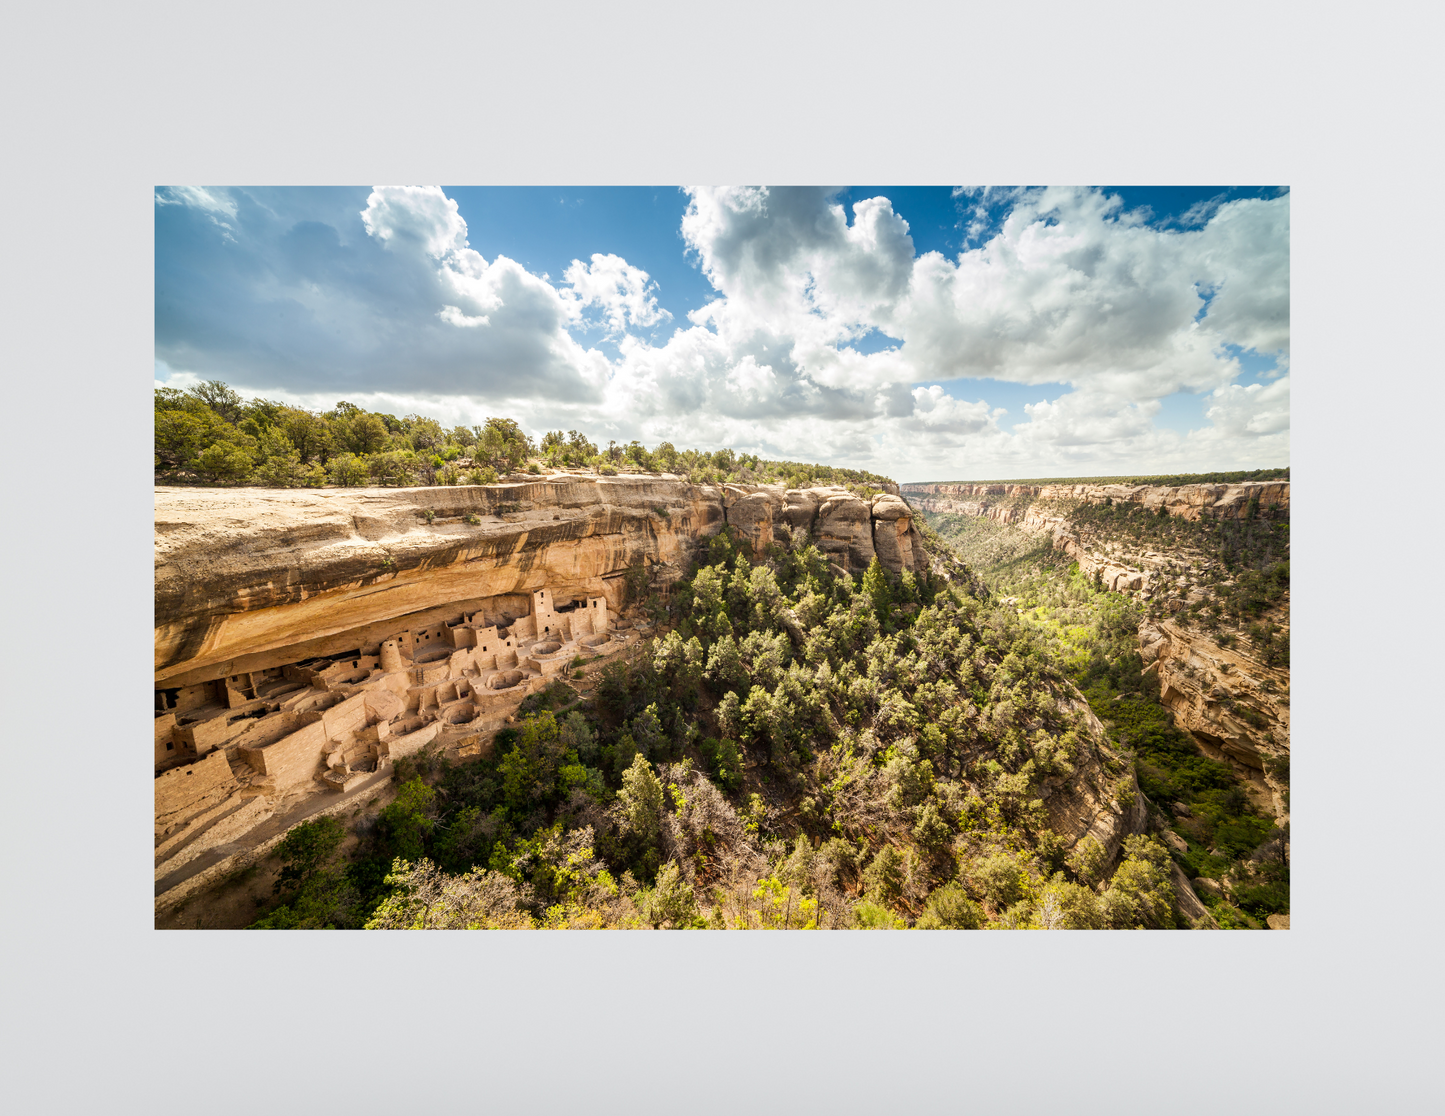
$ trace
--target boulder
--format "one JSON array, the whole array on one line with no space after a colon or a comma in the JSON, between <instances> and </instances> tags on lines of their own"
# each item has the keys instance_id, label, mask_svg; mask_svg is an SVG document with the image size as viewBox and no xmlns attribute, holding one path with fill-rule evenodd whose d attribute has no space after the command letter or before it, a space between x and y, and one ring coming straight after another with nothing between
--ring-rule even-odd
<instances>
[{"instance_id":1,"label":"boulder","mask_svg":"<svg viewBox=\"0 0 1445 1116\"><path fill-rule=\"evenodd\" d=\"M1270 930L1286 930L1290 929L1290 917L1288 913L1280 914L1276 913L1268 916L1265 922Z\"/></svg>"},{"instance_id":2,"label":"boulder","mask_svg":"<svg viewBox=\"0 0 1445 1116\"><path fill-rule=\"evenodd\" d=\"M1171 879L1175 896L1175 905L1181 915L1189 922L1197 927L1218 928L1207 908L1198 897L1178 865L1174 863L1171 867Z\"/></svg>"},{"instance_id":3,"label":"boulder","mask_svg":"<svg viewBox=\"0 0 1445 1116\"><path fill-rule=\"evenodd\" d=\"M1225 891L1219 881L1205 877L1199 877L1192 881L1193 890L1198 894L1206 895L1215 898L1224 899Z\"/></svg>"},{"instance_id":4,"label":"boulder","mask_svg":"<svg viewBox=\"0 0 1445 1116\"><path fill-rule=\"evenodd\" d=\"M1181 836L1172 830L1163 830L1163 837L1170 848L1182 855L1188 853L1188 844Z\"/></svg>"}]
</instances>

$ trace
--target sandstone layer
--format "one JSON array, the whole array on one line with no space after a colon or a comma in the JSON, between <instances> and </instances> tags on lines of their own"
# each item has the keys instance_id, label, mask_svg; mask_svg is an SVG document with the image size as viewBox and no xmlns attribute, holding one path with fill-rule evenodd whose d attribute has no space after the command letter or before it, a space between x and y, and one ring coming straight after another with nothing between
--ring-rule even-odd
<instances>
[{"instance_id":1,"label":"sandstone layer","mask_svg":"<svg viewBox=\"0 0 1445 1116\"><path fill-rule=\"evenodd\" d=\"M1217 575L1214 560L1201 553L1161 553L1107 534L1081 532L1068 516L1079 504L1133 505L1194 521L1245 518L1288 519L1290 494L1288 481L1161 487L1116 485L938 484L901 486L906 499L924 511L980 517L1052 538L1052 545L1076 561L1086 577L1098 576L1104 589L1135 595L1175 615L1188 605L1207 602ZM1280 777L1289 757L1289 670L1269 667L1252 655L1250 643L1242 638L1229 648L1203 633L1167 619L1143 624L1139 630L1140 652L1148 671L1159 675L1161 701L1207 756L1227 763L1254 787L1282 825L1288 816L1287 776ZM1267 616L1288 640L1288 594Z\"/></svg>"},{"instance_id":2,"label":"sandstone layer","mask_svg":"<svg viewBox=\"0 0 1445 1116\"><path fill-rule=\"evenodd\" d=\"M684 573L697 545L729 523L761 553L802 529L842 569L858 573L876 556L896 572L926 568L927 560L906 503L887 493L866 501L842 488L784 489L780 486L697 486L675 478L554 476L532 482L434 488L313 490L160 488L156 490L155 674L157 687L183 686L376 643L400 616L422 620L427 609L479 608L483 602L548 587L558 598L603 596L614 610L621 604L626 571L642 566L664 585Z\"/></svg>"},{"instance_id":3,"label":"sandstone layer","mask_svg":"<svg viewBox=\"0 0 1445 1116\"><path fill-rule=\"evenodd\" d=\"M1081 504L1131 505L1191 521L1237 519L1249 517L1288 519L1290 484L1271 481L1162 487L1138 485L921 484L901 486L901 491L911 504L924 511L942 514L961 514L1051 536L1053 546L1078 562L1086 577L1098 575L1104 587L1112 591L1138 593L1146 598L1168 578L1180 556L1130 546L1120 540L1085 537L1069 519L1070 510ZM1197 566L1206 569L1212 564L1203 560Z\"/></svg>"}]
</instances>

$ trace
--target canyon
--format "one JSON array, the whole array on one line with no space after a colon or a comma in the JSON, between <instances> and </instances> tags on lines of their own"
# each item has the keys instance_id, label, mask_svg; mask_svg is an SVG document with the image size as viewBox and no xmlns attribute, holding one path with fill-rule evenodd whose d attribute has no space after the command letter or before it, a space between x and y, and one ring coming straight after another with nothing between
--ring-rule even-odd
<instances>
[{"instance_id":1,"label":"canyon","mask_svg":"<svg viewBox=\"0 0 1445 1116\"><path fill-rule=\"evenodd\" d=\"M1198 525L1260 521L1288 524L1291 488L1287 480L1230 484L1195 484L1172 487L1118 484L916 484L900 486L900 493L921 512L983 519L1028 533L1077 562L1081 571L1105 589L1131 596L1148 611L1138 631L1138 648L1147 673L1158 678L1161 702L1205 756L1228 763L1283 826L1289 819L1287 770L1290 750L1289 670L1269 665L1250 639L1205 631L1184 622L1189 609L1206 607L1235 584L1235 577L1200 547L1152 547L1081 513L1083 508L1101 506L1177 518ZM1288 592L1265 616L1287 642L1289 629Z\"/></svg>"}]
</instances>

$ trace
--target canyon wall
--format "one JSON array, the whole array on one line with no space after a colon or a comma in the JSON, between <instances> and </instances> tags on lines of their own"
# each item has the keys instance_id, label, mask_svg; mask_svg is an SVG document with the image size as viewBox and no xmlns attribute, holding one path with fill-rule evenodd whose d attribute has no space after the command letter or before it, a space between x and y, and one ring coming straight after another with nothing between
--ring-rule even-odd
<instances>
[{"instance_id":1,"label":"canyon wall","mask_svg":"<svg viewBox=\"0 0 1445 1116\"><path fill-rule=\"evenodd\" d=\"M555 477L489 486L352 490L156 489L155 555L155 867L157 911L173 908L220 875L246 866L290 827L338 796L351 803L382 793L391 765L430 747L458 757L481 754L527 695L570 673L584 659L594 667L637 648L651 628L621 616L629 571L647 569L651 585L664 587L684 574L698 548L727 525L758 559L772 546L809 539L842 571L861 573L875 557L896 572L926 568L928 561L906 503L888 492L866 500L841 488L786 490L780 486L695 486L672 477Z\"/></svg>"},{"instance_id":2,"label":"canyon wall","mask_svg":"<svg viewBox=\"0 0 1445 1116\"><path fill-rule=\"evenodd\" d=\"M1261 791L1271 812L1282 822L1289 818L1288 782L1279 765L1287 768L1290 751L1290 670L1270 667L1248 652L1244 643L1227 648L1206 634L1167 620L1145 622L1139 629L1140 651L1148 673L1157 673L1161 704L1173 714L1176 726L1186 731L1209 757L1229 764L1237 774Z\"/></svg>"},{"instance_id":3,"label":"canyon wall","mask_svg":"<svg viewBox=\"0 0 1445 1116\"><path fill-rule=\"evenodd\" d=\"M155 677L157 687L176 688L377 643L405 615L409 626L428 622L430 612L503 608L512 596L519 615L527 611L526 594L546 586L558 597L604 597L614 611L622 604L626 571L645 567L662 586L684 574L697 545L729 524L758 554L804 530L836 566L858 573L875 557L896 572L926 568L927 560L908 505L890 492L865 500L839 487L786 490L781 486L699 486L668 476L585 477L562 475L488 486L317 490L156 488L155 496Z\"/></svg>"},{"instance_id":4,"label":"canyon wall","mask_svg":"<svg viewBox=\"0 0 1445 1116\"><path fill-rule=\"evenodd\" d=\"M992 484L950 483L901 485L900 491L914 506L929 512L966 514L1040 530L1053 516L1041 509L1032 519L1028 514L1034 502L1046 504L1062 501L1093 503L1136 504L1156 513L1161 506L1167 514L1193 520L1205 518L1236 518L1246 514L1251 501L1265 514L1275 508L1287 513L1289 505L1289 481L1268 481L1231 484L1195 484L1173 487L1114 484Z\"/></svg>"},{"instance_id":5,"label":"canyon wall","mask_svg":"<svg viewBox=\"0 0 1445 1116\"><path fill-rule=\"evenodd\" d=\"M1287 480L1230 484L1198 484L1173 487L1085 484L917 484L900 486L910 505L931 513L968 515L1052 537L1052 545L1078 562L1086 577L1098 574L1104 587L1112 591L1139 593L1147 599L1163 578L1161 573L1177 561L1179 556L1129 546L1120 540L1084 539L1069 518L1071 510L1081 504L1133 506L1194 522L1252 517L1288 519L1291 486Z\"/></svg>"}]
</instances>

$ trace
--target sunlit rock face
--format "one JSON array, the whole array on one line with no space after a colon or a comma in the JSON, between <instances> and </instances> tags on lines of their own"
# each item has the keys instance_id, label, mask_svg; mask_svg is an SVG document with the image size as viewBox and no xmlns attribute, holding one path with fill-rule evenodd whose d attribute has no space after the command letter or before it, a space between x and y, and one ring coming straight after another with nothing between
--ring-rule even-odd
<instances>
[{"instance_id":1,"label":"sunlit rock face","mask_svg":"<svg viewBox=\"0 0 1445 1116\"><path fill-rule=\"evenodd\" d=\"M916 506L924 511L969 514L1021 525L1028 512L1018 504L1028 498L1042 502L1068 500L1092 503L1138 504L1153 512L1163 506L1167 514L1191 520L1206 518L1237 518L1246 514L1253 501L1259 514L1288 513L1290 494L1288 480L1229 484L1197 484L1172 487L1137 485L1057 484L1041 485L1017 484L904 484L899 491Z\"/></svg>"},{"instance_id":2,"label":"sunlit rock face","mask_svg":"<svg viewBox=\"0 0 1445 1116\"><path fill-rule=\"evenodd\" d=\"M604 598L614 612L622 603L626 571L641 567L663 585L684 575L698 545L729 524L760 558L771 545L788 545L800 529L842 570L861 573L875 556L894 572L926 568L927 559L906 502L887 492L868 501L842 488L785 489L781 486L698 486L676 478L648 476L584 477L563 475L519 483L431 488L310 490L157 488L155 495L155 674L157 686L182 686L379 642L403 616L422 621L428 609L474 610L511 595L524 602L528 594L546 587L558 600Z\"/></svg>"}]
</instances>

